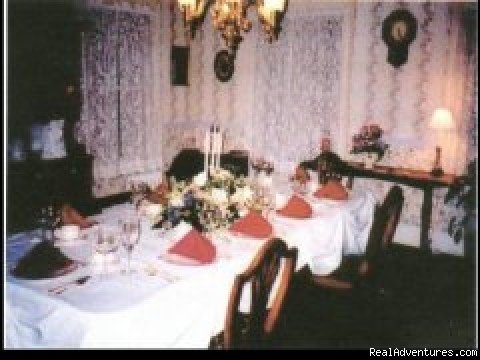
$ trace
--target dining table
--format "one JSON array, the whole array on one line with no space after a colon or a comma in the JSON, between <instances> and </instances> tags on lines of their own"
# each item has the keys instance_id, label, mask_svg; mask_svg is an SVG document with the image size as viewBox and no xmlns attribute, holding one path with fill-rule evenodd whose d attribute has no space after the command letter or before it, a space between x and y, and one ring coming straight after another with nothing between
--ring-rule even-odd
<instances>
[{"instance_id":1,"label":"dining table","mask_svg":"<svg viewBox=\"0 0 480 360\"><path fill-rule=\"evenodd\" d=\"M216 256L213 262L206 264L183 263L172 261L166 256L175 239L175 228L168 230L154 228L147 217L140 217L140 240L133 250L131 260L131 272L126 271L126 251L120 246L108 263L100 261L95 246L99 226L118 226L122 219L138 215L136 208L130 202L106 208L92 218L98 225L82 230L77 240L55 241L55 246L79 265L70 272L57 277L33 280L15 277L11 271L22 257L40 241L38 229L10 235L6 238L5 269L5 348L207 348L211 338L223 330L228 301L235 276L246 269L267 239L256 239L221 229L210 232L207 236L215 246ZM284 240L288 246L298 248L297 271L307 265L313 274L326 275L337 269L345 255L364 253L373 219L375 199L370 192L350 191L348 200L317 199L311 194L301 194L313 209L312 217L304 219L287 218L272 210L265 215L273 228L273 235ZM248 312L249 300L248 290L241 299L241 309ZM283 193L280 198L287 199L293 194ZM59 286L63 291L51 291Z\"/></svg>"}]
</instances>

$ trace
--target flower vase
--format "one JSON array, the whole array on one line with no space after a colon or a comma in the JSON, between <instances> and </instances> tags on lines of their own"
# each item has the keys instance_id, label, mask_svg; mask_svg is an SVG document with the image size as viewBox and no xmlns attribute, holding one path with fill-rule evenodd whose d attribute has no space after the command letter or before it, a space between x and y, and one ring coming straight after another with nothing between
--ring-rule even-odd
<instances>
[{"instance_id":1,"label":"flower vase","mask_svg":"<svg viewBox=\"0 0 480 360\"><path fill-rule=\"evenodd\" d=\"M365 168L368 169L373 169L374 165L377 160L376 156L373 154L368 154L365 159Z\"/></svg>"}]
</instances>

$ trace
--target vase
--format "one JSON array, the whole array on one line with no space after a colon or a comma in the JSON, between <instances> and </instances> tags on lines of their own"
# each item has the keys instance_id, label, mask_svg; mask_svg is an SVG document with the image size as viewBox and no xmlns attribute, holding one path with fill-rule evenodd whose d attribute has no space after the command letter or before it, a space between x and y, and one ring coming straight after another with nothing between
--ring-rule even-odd
<instances>
[{"instance_id":1,"label":"vase","mask_svg":"<svg viewBox=\"0 0 480 360\"><path fill-rule=\"evenodd\" d=\"M365 168L368 169L373 169L374 165L377 160L376 156L373 154L368 154L365 159Z\"/></svg>"}]
</instances>

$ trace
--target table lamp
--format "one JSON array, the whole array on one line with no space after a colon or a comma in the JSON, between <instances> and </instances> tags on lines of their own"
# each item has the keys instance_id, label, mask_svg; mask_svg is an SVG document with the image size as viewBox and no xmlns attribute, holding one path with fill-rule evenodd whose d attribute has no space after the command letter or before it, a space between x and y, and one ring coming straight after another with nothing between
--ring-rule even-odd
<instances>
[{"instance_id":1,"label":"table lamp","mask_svg":"<svg viewBox=\"0 0 480 360\"><path fill-rule=\"evenodd\" d=\"M431 128L436 130L439 134L439 135L449 130L453 129L454 126L452 113L447 109L443 108L439 108L434 111L431 119L430 126ZM441 147L436 145L436 154L434 164L431 173L432 176L443 176L444 172L441 166ZM442 141L438 141L438 143L442 143Z\"/></svg>"}]
</instances>

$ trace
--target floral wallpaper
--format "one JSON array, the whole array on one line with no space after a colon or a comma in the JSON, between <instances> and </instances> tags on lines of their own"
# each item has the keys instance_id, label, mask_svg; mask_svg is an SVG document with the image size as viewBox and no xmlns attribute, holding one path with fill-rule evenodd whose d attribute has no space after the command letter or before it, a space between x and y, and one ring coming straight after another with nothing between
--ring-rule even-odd
<instances>
[{"instance_id":1,"label":"floral wallpaper","mask_svg":"<svg viewBox=\"0 0 480 360\"><path fill-rule=\"evenodd\" d=\"M458 4L441 2L349 2L327 3L310 0L290 1L278 42L266 43L254 14L249 12L254 28L244 36L236 56L234 75L228 83L218 82L213 71L215 53L226 46L212 26L209 14L193 39L186 38L182 19L175 0L165 0L146 10L129 6L129 1L102 10L116 9L136 15L126 22L128 58L130 90L121 93L134 106L126 110L121 132L125 137L117 137L114 128L103 126L117 115L109 108L112 101L104 83L111 75L103 64L110 63L110 54L102 47L113 41L108 29L96 35L102 41L85 38L85 45L92 48L85 56L85 91L94 91L98 96L88 97L82 121L92 136L82 136L88 148L96 154L98 175L96 184L109 183L97 192L98 196L116 192L126 187L127 172L164 171L181 148L202 147L204 131L213 123L219 124L226 132L225 150L246 149L254 156L268 156L285 175L296 162L315 155L321 136L331 136L333 149L346 159L359 159L349 154L351 138L365 123L375 122L383 128L390 149L381 162L386 165L428 170L432 167L436 138L429 126L430 116L437 107L449 107L454 116L455 126L443 148L443 168L449 172L463 173L467 159L476 156L477 143L476 134L477 110L476 51L467 55ZM382 22L392 11L401 7L410 10L418 22L417 38L410 44L408 62L397 69L387 63L387 48L381 37ZM190 46L189 86L171 86L170 81L170 49L172 45ZM422 196L421 191L404 186L407 199L400 224L418 228ZM444 230L449 216L453 210L443 205L444 188L434 191L432 233ZM358 179L354 186L372 190L380 201L392 184ZM116 160L111 162L113 156L118 158L118 141L129 142L133 144L124 154L135 166ZM104 152L106 139L112 139L108 154ZM102 21L109 23L107 10ZM115 164L115 170L110 170L107 164ZM107 71L101 76L94 75L99 71ZM97 81L88 83L90 75ZM94 129L104 129L97 134Z\"/></svg>"}]
</instances>

